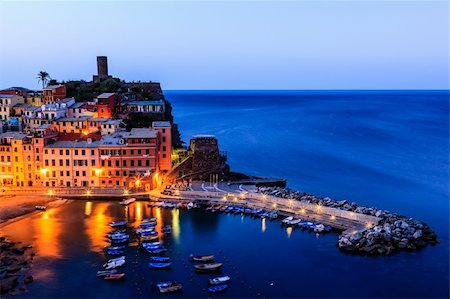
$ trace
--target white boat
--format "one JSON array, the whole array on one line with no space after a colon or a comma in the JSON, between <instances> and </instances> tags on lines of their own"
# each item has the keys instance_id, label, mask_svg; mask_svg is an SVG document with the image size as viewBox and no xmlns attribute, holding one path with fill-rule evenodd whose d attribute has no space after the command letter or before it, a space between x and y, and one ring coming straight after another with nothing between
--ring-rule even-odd
<instances>
[{"instance_id":1,"label":"white boat","mask_svg":"<svg viewBox=\"0 0 450 299\"><path fill-rule=\"evenodd\" d=\"M296 219L289 221L289 223L287 224L292 225L296 225L301 222L301 219Z\"/></svg>"},{"instance_id":2,"label":"white boat","mask_svg":"<svg viewBox=\"0 0 450 299\"><path fill-rule=\"evenodd\" d=\"M37 210L40 210L45 211L46 210L46 206L37 205L36 207L35 205L35 209Z\"/></svg>"},{"instance_id":3,"label":"white boat","mask_svg":"<svg viewBox=\"0 0 450 299\"><path fill-rule=\"evenodd\" d=\"M189 202L186 207L188 208L186 209L192 209L194 206L193 202Z\"/></svg>"},{"instance_id":4,"label":"white boat","mask_svg":"<svg viewBox=\"0 0 450 299\"><path fill-rule=\"evenodd\" d=\"M120 203L120 205L125 205L123 206L127 205L131 204L131 203L136 201L136 198L129 198L122 200Z\"/></svg>"},{"instance_id":5,"label":"white boat","mask_svg":"<svg viewBox=\"0 0 450 299\"><path fill-rule=\"evenodd\" d=\"M119 256L121 257L114 258L107 261L106 264L112 263L120 260L125 260L125 256Z\"/></svg>"},{"instance_id":6,"label":"white boat","mask_svg":"<svg viewBox=\"0 0 450 299\"><path fill-rule=\"evenodd\" d=\"M209 283L213 285L217 285L222 284L228 282L231 278L228 276L224 276L220 277L217 277L209 279Z\"/></svg>"},{"instance_id":7,"label":"white boat","mask_svg":"<svg viewBox=\"0 0 450 299\"><path fill-rule=\"evenodd\" d=\"M125 259L121 259L116 261L110 262L108 262L103 265L103 267L107 270L115 269L115 268L123 266L125 263Z\"/></svg>"},{"instance_id":8,"label":"white boat","mask_svg":"<svg viewBox=\"0 0 450 299\"><path fill-rule=\"evenodd\" d=\"M290 216L288 217L283 220L282 221L283 224L287 224L294 219L292 218L294 217Z\"/></svg>"}]
</instances>

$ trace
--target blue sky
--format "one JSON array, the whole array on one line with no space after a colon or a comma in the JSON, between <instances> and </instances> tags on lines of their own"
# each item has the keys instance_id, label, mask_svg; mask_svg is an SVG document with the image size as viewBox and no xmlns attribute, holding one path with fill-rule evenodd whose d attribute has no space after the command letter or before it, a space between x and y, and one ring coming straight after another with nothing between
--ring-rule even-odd
<instances>
[{"instance_id":1,"label":"blue sky","mask_svg":"<svg viewBox=\"0 0 450 299\"><path fill-rule=\"evenodd\" d=\"M449 87L448 1L335 1L228 1L187 1L91 2L85 1L73 2L0 2L2 14L0 30L0 87L19 86L39 88L35 75L41 70L46 70L52 77L60 80L79 79L90 80L96 71L96 55L108 55L110 74L126 80L148 80L161 81L163 89L444 89Z\"/></svg>"}]
</instances>

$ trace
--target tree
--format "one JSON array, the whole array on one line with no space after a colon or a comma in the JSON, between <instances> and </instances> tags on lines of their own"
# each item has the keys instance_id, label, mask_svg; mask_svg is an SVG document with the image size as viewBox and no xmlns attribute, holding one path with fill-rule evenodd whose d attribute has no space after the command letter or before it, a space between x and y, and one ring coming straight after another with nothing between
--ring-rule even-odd
<instances>
[{"instance_id":1,"label":"tree","mask_svg":"<svg viewBox=\"0 0 450 299\"><path fill-rule=\"evenodd\" d=\"M42 82L42 88L44 89L47 82L51 79L48 73L44 71L40 71L38 74L37 79L38 79L38 83L41 82Z\"/></svg>"}]
</instances>

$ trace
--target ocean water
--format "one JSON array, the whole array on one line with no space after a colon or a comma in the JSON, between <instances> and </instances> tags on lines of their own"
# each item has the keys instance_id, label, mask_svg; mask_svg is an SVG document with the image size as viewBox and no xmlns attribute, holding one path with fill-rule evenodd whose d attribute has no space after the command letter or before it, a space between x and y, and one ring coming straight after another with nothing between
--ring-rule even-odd
<instances>
[{"instance_id":1,"label":"ocean water","mask_svg":"<svg viewBox=\"0 0 450 299\"><path fill-rule=\"evenodd\" d=\"M0 228L0 233L32 245L37 253L31 271L36 280L16 298L81 298L147 298L160 296L151 290L151 282L176 279L183 284L183 292L172 297L204 297L387 298L449 298L448 178L449 164L449 110L448 93L436 92L330 92L245 91L166 92L174 107L175 121L179 124L183 139L188 142L192 134L216 134L222 150L227 151L230 164L233 170L256 175L286 178L289 187L315 194L353 201L394 211L425 221L436 230L441 243L416 252L403 252L390 256L373 257L343 254L335 246L339 234L333 233L318 236L298 229L291 230L281 227L279 222L219 213L148 208L145 202L136 202L125 208L112 201L74 201L57 208L35 214ZM172 270L152 271L147 268L148 255L133 247L126 249L125 282L105 282L94 276L105 260L102 249L107 243L104 235L110 231L109 222L124 217L134 226L144 217L157 217L159 230L165 224L172 224L174 234L163 238L173 262ZM229 290L224 294L210 296L206 291L208 275L195 274L187 257L191 254L216 254L216 260L224 263L222 274L232 276Z\"/></svg>"}]
</instances>

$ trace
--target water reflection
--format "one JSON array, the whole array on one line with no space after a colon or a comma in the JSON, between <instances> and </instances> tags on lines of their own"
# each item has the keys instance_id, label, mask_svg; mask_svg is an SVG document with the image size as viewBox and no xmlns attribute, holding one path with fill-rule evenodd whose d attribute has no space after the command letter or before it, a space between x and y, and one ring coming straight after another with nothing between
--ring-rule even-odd
<instances>
[{"instance_id":1,"label":"water reflection","mask_svg":"<svg viewBox=\"0 0 450 299\"><path fill-rule=\"evenodd\" d=\"M286 230L287 236L289 239L292 233L292 229L293 231L292 227L287 227Z\"/></svg>"},{"instance_id":2,"label":"water reflection","mask_svg":"<svg viewBox=\"0 0 450 299\"><path fill-rule=\"evenodd\" d=\"M266 230L266 218L263 218L262 220L262 224L261 231L264 233Z\"/></svg>"},{"instance_id":3,"label":"water reflection","mask_svg":"<svg viewBox=\"0 0 450 299\"><path fill-rule=\"evenodd\" d=\"M137 221L141 222L143 218L142 207L142 202L136 202L135 207L135 221Z\"/></svg>"},{"instance_id":4,"label":"water reflection","mask_svg":"<svg viewBox=\"0 0 450 299\"><path fill-rule=\"evenodd\" d=\"M179 209L172 209L171 213L172 215L172 234L174 241L178 243L179 242L180 234L179 214L180 213Z\"/></svg>"},{"instance_id":5,"label":"water reflection","mask_svg":"<svg viewBox=\"0 0 450 299\"><path fill-rule=\"evenodd\" d=\"M93 212L89 213L89 217L85 218L86 226L86 233L91 243L91 247L97 249L101 249L108 244L105 239L105 235L110 231L109 223L113 220L106 212L110 204L105 202L99 202L94 205ZM92 207L92 203L88 202L85 204L90 203ZM86 205L85 210L89 207Z\"/></svg>"},{"instance_id":6,"label":"water reflection","mask_svg":"<svg viewBox=\"0 0 450 299\"><path fill-rule=\"evenodd\" d=\"M90 216L90 215L92 211L92 202L88 201L85 204L85 212L84 212L86 216Z\"/></svg>"},{"instance_id":7,"label":"water reflection","mask_svg":"<svg viewBox=\"0 0 450 299\"><path fill-rule=\"evenodd\" d=\"M56 213L59 209L50 209L42 214L42 216L32 223L35 233L35 241L39 250L39 255L46 257L61 257L61 250L59 240L61 229Z\"/></svg>"}]
</instances>

